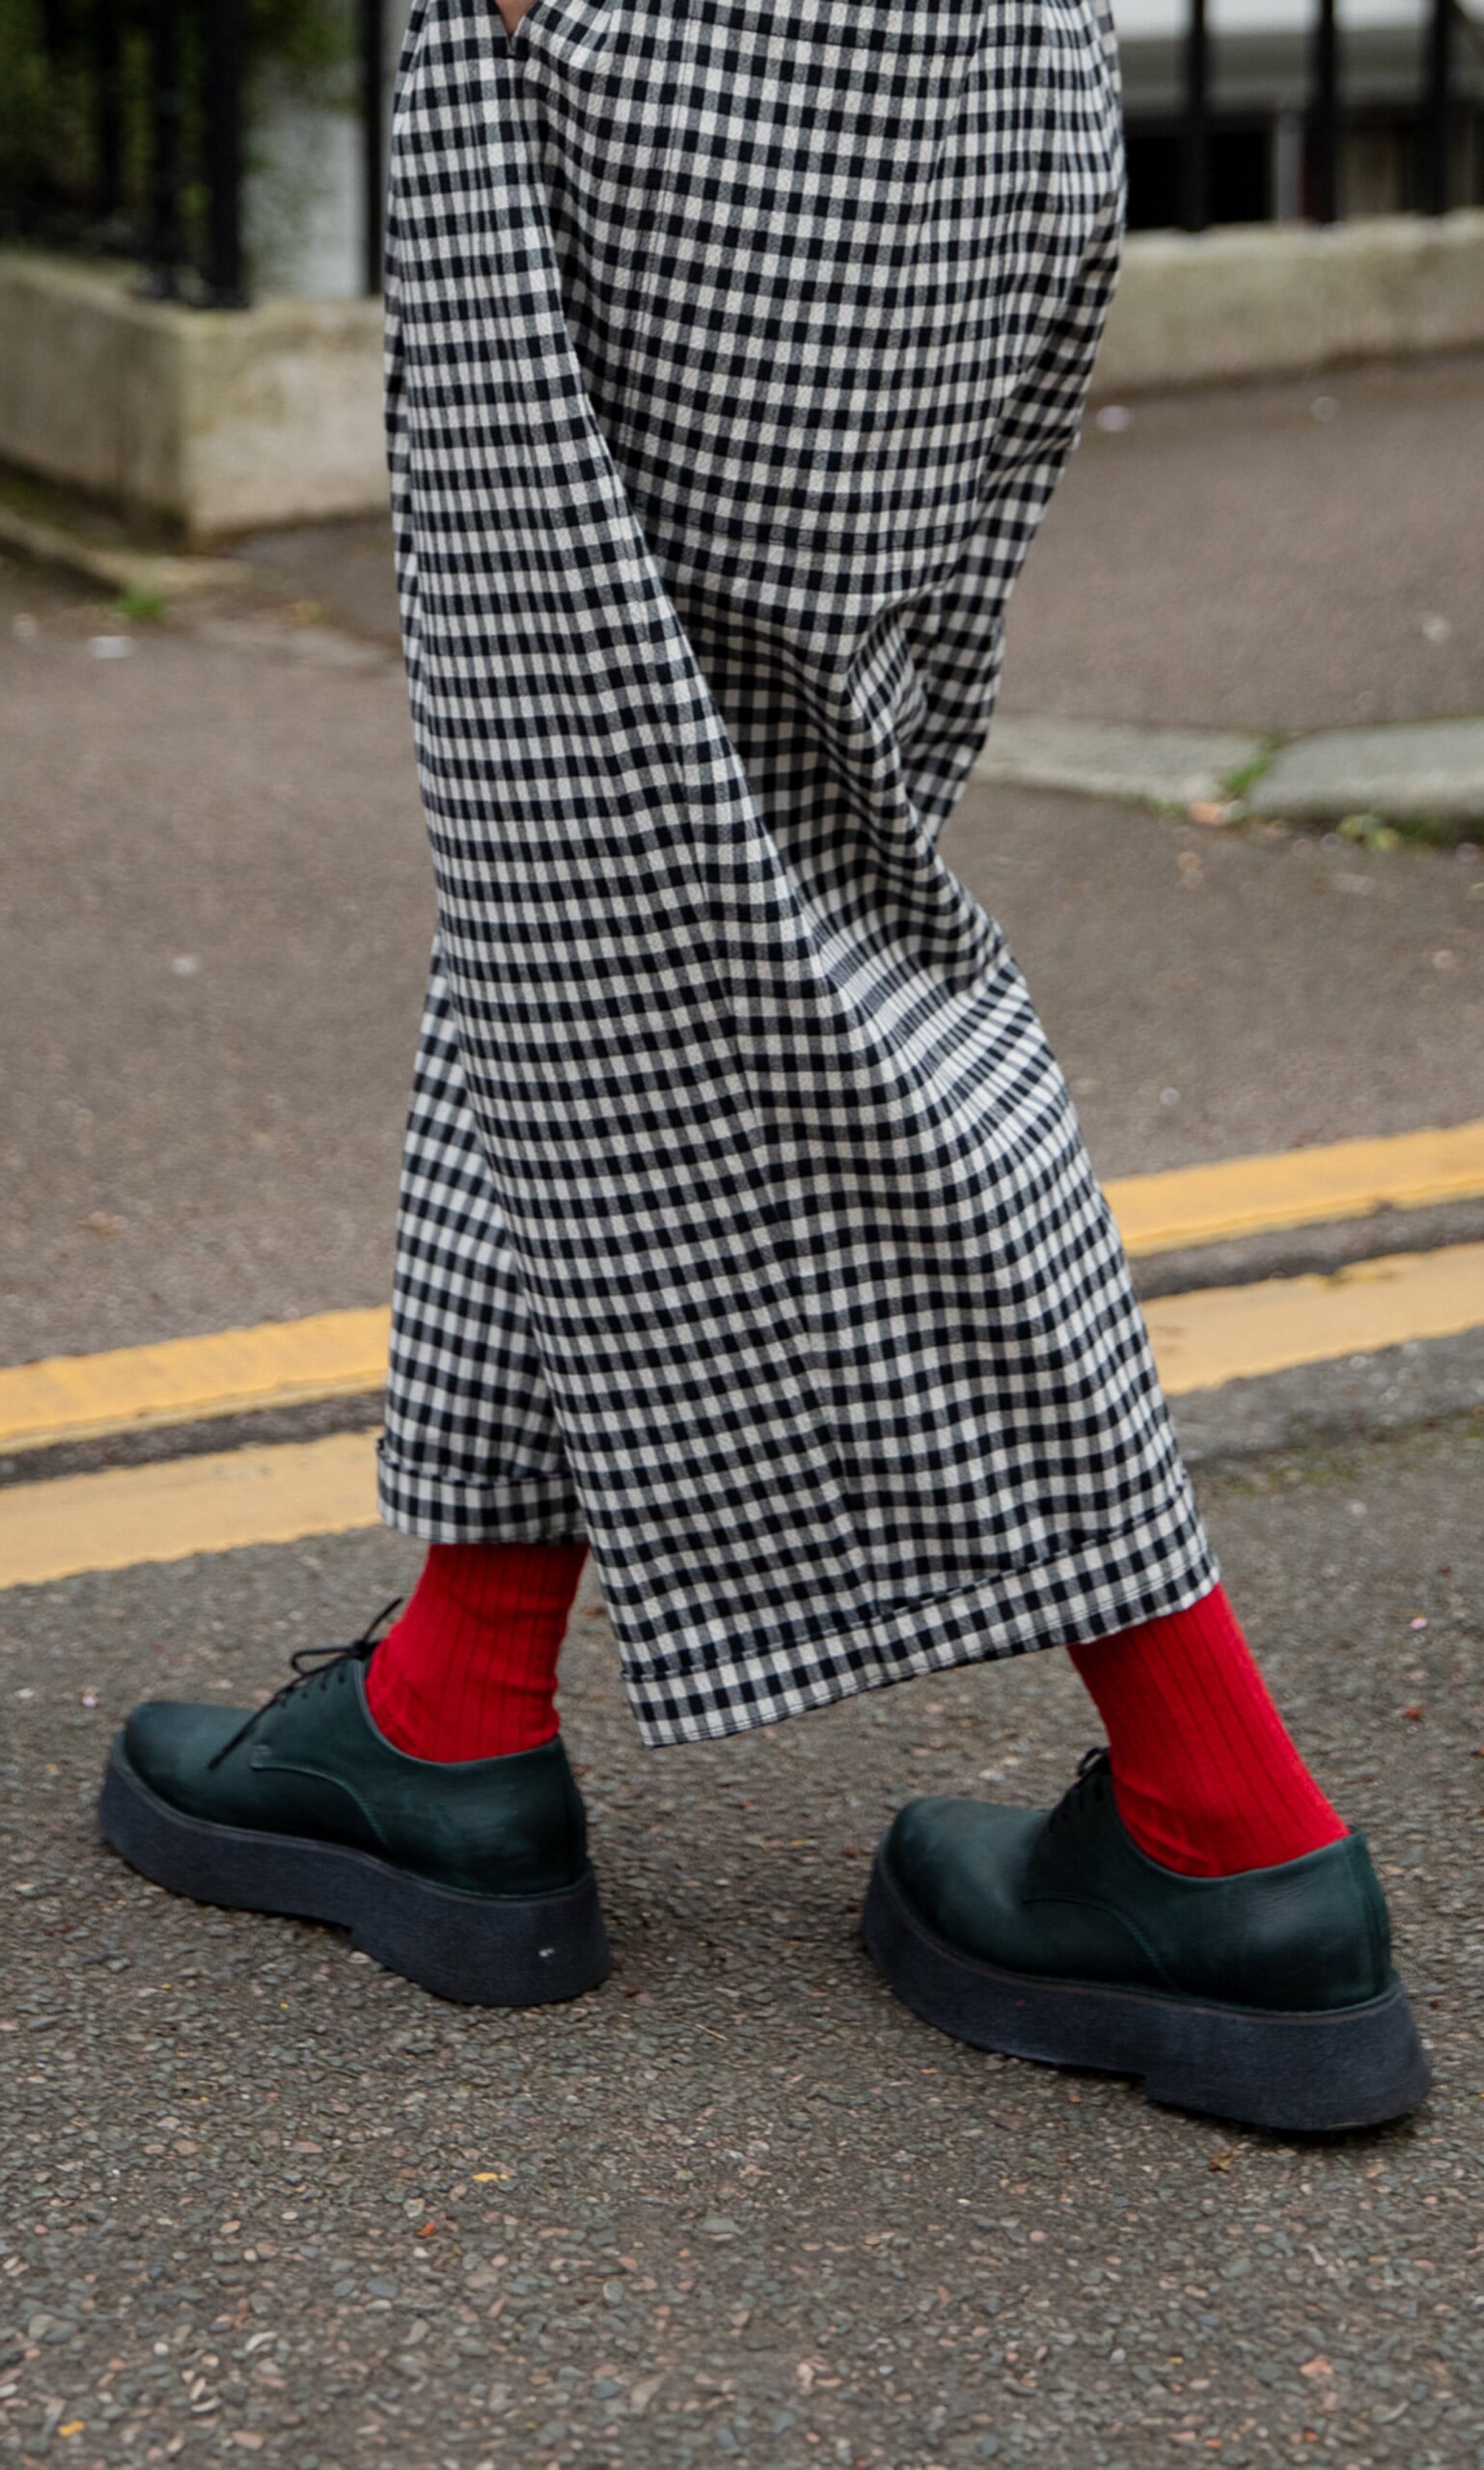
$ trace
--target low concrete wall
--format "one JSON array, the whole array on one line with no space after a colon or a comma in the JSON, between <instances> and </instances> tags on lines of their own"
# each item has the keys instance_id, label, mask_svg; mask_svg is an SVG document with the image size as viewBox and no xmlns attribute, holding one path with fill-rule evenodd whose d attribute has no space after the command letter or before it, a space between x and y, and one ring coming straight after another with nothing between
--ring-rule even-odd
<instances>
[{"instance_id":1,"label":"low concrete wall","mask_svg":"<svg viewBox=\"0 0 1484 2470\"><path fill-rule=\"evenodd\" d=\"M381 307L378 300L274 301L242 313L187 310L135 297L132 273L18 250L0 250L0 459L129 508L169 519L193 542L266 525L364 511L385 503L387 489L381 414Z\"/></svg>"},{"instance_id":2,"label":"low concrete wall","mask_svg":"<svg viewBox=\"0 0 1484 2470\"><path fill-rule=\"evenodd\" d=\"M135 297L131 272L19 250L0 250L0 460L177 524L188 541L203 542L251 529L371 510L387 502L381 410L381 308L377 300L274 301L242 313L193 312ZM1232 228L1198 236L1147 233L1131 235L1094 381L1094 399L1258 376L1311 371L1346 361L1484 347L1484 210L1440 218L1386 217L1323 231L1300 227Z\"/></svg>"},{"instance_id":3,"label":"low concrete wall","mask_svg":"<svg viewBox=\"0 0 1484 2470\"><path fill-rule=\"evenodd\" d=\"M1484 347L1484 211L1469 208L1444 217L1385 216L1324 229L1300 226L1228 227L1198 235L1150 232L1130 236L1095 374L1094 399L1256 377L1300 374L1341 363Z\"/></svg>"}]
</instances>

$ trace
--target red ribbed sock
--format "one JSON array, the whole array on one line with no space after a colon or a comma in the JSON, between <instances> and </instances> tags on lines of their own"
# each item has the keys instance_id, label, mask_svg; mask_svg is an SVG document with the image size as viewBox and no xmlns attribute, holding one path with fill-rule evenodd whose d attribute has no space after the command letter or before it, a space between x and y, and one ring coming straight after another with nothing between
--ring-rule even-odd
<instances>
[{"instance_id":1,"label":"red ribbed sock","mask_svg":"<svg viewBox=\"0 0 1484 2470\"><path fill-rule=\"evenodd\" d=\"M1346 1834L1345 1826L1302 1761L1257 1667L1221 1585L1186 1611L1156 1618L1069 1651L1107 1728L1116 1806L1127 1831L1150 1858L1188 1875L1216 1877L1294 1860Z\"/></svg>"},{"instance_id":2,"label":"red ribbed sock","mask_svg":"<svg viewBox=\"0 0 1484 2470\"><path fill-rule=\"evenodd\" d=\"M367 1696L375 1724L395 1746L418 1758L445 1762L488 1758L533 1748L554 1738L559 1728L555 1698L559 1653L587 1549L586 1543L539 1545L493 1543L432 1547L407 1609L378 1646L368 1666Z\"/></svg>"}]
</instances>

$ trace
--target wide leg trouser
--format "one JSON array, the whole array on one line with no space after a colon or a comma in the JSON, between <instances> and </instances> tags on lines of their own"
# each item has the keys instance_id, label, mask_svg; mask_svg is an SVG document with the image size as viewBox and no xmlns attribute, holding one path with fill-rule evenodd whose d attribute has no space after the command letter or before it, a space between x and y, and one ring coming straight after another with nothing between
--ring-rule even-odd
<instances>
[{"instance_id":1,"label":"wide leg trouser","mask_svg":"<svg viewBox=\"0 0 1484 2470\"><path fill-rule=\"evenodd\" d=\"M1105 0L538 0L510 38L488 0L417 0L395 109L388 281L388 425L406 658L440 919L402 1181L382 1499L390 1523L427 1540L591 1538L640 1727L656 1743L732 1732L925 1669L1104 1633L1195 1600L1216 1578L1113 1228L1065 1088L1003 933L937 855L936 838L990 725L1008 593L1077 432L1122 237L1123 168L1116 61Z\"/></svg>"}]
</instances>

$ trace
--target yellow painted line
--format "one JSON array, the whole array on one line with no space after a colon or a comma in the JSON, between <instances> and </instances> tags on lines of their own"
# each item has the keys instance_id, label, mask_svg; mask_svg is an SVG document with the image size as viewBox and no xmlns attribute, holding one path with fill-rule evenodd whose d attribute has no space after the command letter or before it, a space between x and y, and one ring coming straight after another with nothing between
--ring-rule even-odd
<instances>
[{"instance_id":1,"label":"yellow painted line","mask_svg":"<svg viewBox=\"0 0 1484 2470\"><path fill-rule=\"evenodd\" d=\"M390 1314L383 1308L331 1313L91 1356L62 1357L0 1370L0 1451L17 1452L60 1442L372 1391L384 1383ZM1128 1252L1140 1256L1293 1225L1360 1216L1385 1205L1412 1208L1484 1194L1484 1121L1458 1127L1250 1158L1113 1181L1106 1186Z\"/></svg>"},{"instance_id":2,"label":"yellow painted line","mask_svg":"<svg viewBox=\"0 0 1484 2470\"><path fill-rule=\"evenodd\" d=\"M224 1452L0 1490L0 1586L45 1583L85 1571L105 1571L370 1527L377 1524L374 1436L356 1432L311 1441Z\"/></svg>"},{"instance_id":3,"label":"yellow painted line","mask_svg":"<svg viewBox=\"0 0 1484 2470\"><path fill-rule=\"evenodd\" d=\"M1350 1264L1337 1272L1160 1298L1144 1307L1163 1385L1172 1396L1353 1354L1369 1354L1409 1341L1442 1337L1484 1326L1484 1243L1396 1254Z\"/></svg>"},{"instance_id":4,"label":"yellow painted line","mask_svg":"<svg viewBox=\"0 0 1484 2470\"><path fill-rule=\"evenodd\" d=\"M0 1449L18 1451L51 1443L375 1390L385 1380L390 1316L385 1308L344 1311L88 1356L60 1357L0 1370Z\"/></svg>"},{"instance_id":5,"label":"yellow painted line","mask_svg":"<svg viewBox=\"0 0 1484 2470\"><path fill-rule=\"evenodd\" d=\"M89 1356L62 1357L0 1370L0 1450L17 1452L65 1441L373 1391L384 1382L390 1314L379 1308L338 1312ZM1357 1217L1386 1206L1413 1208L1484 1194L1484 1121L1461 1126L1244 1159L1112 1181L1106 1187L1128 1253L1141 1256L1301 1224Z\"/></svg>"},{"instance_id":6,"label":"yellow painted line","mask_svg":"<svg viewBox=\"0 0 1484 2470\"><path fill-rule=\"evenodd\" d=\"M1129 1255L1144 1255L1246 1235L1362 1216L1385 1206L1415 1208L1484 1195L1484 1120L1457 1126L1238 1159L1108 1182L1105 1188Z\"/></svg>"},{"instance_id":7,"label":"yellow painted line","mask_svg":"<svg viewBox=\"0 0 1484 2470\"><path fill-rule=\"evenodd\" d=\"M0 1490L0 1587L51 1582L69 1576L369 1527L376 1524L374 1436L359 1432L303 1443L246 1449ZM1171 1396L1223 1386L1225 1382L1484 1327L1484 1243L1358 1263L1331 1276L1313 1276L1162 1298L1145 1307L1161 1376Z\"/></svg>"}]
</instances>

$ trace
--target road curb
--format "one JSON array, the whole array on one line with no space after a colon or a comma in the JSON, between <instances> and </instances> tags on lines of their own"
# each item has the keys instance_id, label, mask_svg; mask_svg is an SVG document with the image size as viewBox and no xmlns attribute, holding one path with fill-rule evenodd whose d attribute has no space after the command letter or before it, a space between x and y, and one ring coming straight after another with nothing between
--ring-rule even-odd
<instances>
[{"instance_id":1,"label":"road curb","mask_svg":"<svg viewBox=\"0 0 1484 2470\"><path fill-rule=\"evenodd\" d=\"M1209 822L1238 821L1247 817L1321 824L1388 825L1415 837L1455 843L1484 824L1484 719L1471 716L1310 732L1284 738L1273 732L1186 728L1014 714L999 717L970 777L977 783L1051 790L1160 809L1211 809L1196 819Z\"/></svg>"},{"instance_id":2,"label":"road curb","mask_svg":"<svg viewBox=\"0 0 1484 2470\"><path fill-rule=\"evenodd\" d=\"M240 587L251 572L244 564L226 560L109 547L78 535L62 525L23 513L0 502L0 550L102 587L114 594L135 593L170 600L210 590Z\"/></svg>"}]
</instances>

